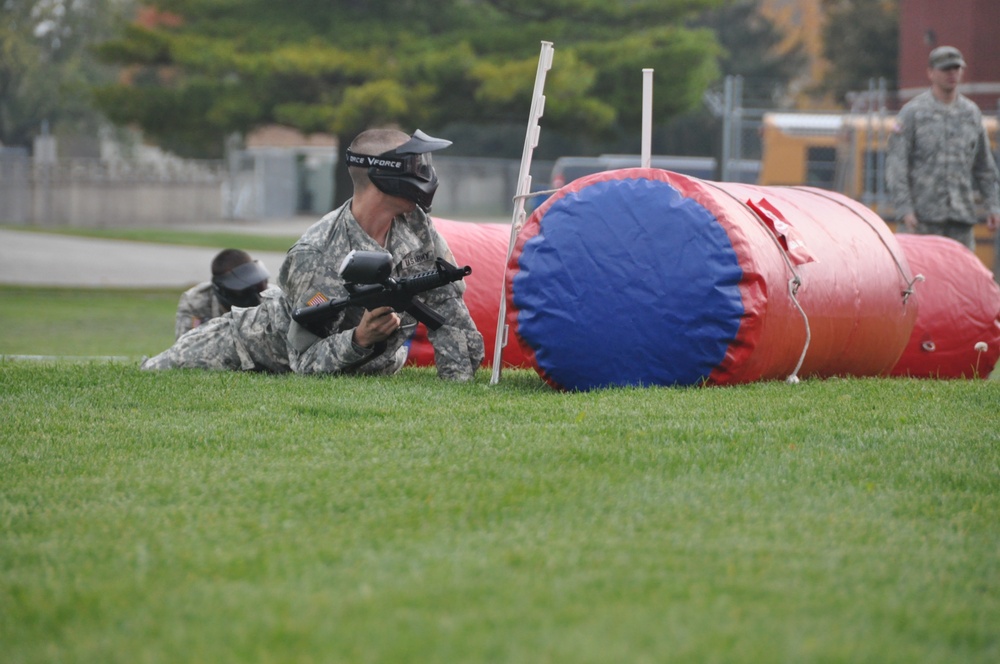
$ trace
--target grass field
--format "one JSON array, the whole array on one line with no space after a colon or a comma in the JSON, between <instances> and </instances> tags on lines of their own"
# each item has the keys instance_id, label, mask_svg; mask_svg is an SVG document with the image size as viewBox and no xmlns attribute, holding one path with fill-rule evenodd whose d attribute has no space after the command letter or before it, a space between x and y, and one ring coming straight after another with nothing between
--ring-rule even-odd
<instances>
[{"instance_id":1,"label":"grass field","mask_svg":"<svg viewBox=\"0 0 1000 664\"><path fill-rule=\"evenodd\" d=\"M842 379L707 389L614 389L574 395L551 391L531 371L509 371L492 387L484 370L471 386L440 382L430 370L407 369L398 377L370 379L189 372L141 373L134 360L169 346L177 293L0 288L0 354L129 356L128 362L0 361L0 661L17 662L1000 662L1000 382Z\"/></svg>"},{"instance_id":2,"label":"grass field","mask_svg":"<svg viewBox=\"0 0 1000 664\"><path fill-rule=\"evenodd\" d=\"M500 386L444 384L426 370L408 370L394 379L338 379L179 372L149 376L129 365L6 362L0 365L3 410L0 569L0 641L10 662L334 661L339 662L637 661L994 662L1000 655L1000 427L998 383L856 380L807 381L796 387L773 383L723 389L610 390L585 394L555 394L528 372L509 372Z\"/></svg>"},{"instance_id":3,"label":"grass field","mask_svg":"<svg viewBox=\"0 0 1000 664\"><path fill-rule=\"evenodd\" d=\"M174 318L180 294L179 290L105 289L73 289L19 286L0 286L0 355L114 356L139 358L143 355L153 355L169 347L174 342Z\"/></svg>"}]
</instances>

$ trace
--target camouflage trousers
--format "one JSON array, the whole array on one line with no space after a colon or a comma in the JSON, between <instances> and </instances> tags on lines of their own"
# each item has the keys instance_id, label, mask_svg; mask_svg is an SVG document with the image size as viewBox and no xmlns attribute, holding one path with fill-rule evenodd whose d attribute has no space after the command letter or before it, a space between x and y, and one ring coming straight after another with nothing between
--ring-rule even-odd
<instances>
[{"instance_id":1,"label":"camouflage trousers","mask_svg":"<svg viewBox=\"0 0 1000 664\"><path fill-rule=\"evenodd\" d=\"M229 314L209 321L182 335L170 348L155 356L144 360L139 368L146 370L160 370L180 368L192 368L212 370L259 371L274 373L284 373L290 371L287 353L273 353L273 341L256 348L238 335L236 331L236 321Z\"/></svg>"},{"instance_id":2,"label":"camouflage trousers","mask_svg":"<svg viewBox=\"0 0 1000 664\"><path fill-rule=\"evenodd\" d=\"M918 221L916 230L916 234L927 235L936 235L950 238L959 242L973 251L976 250L974 232L974 225L963 222L948 221L940 222L930 222Z\"/></svg>"},{"instance_id":3,"label":"camouflage trousers","mask_svg":"<svg viewBox=\"0 0 1000 664\"><path fill-rule=\"evenodd\" d=\"M232 312L211 320L183 334L170 348L155 356L144 360L139 368L146 370L161 370L183 368L241 371L261 371L271 373L286 373L294 369L297 373L322 373L302 362L300 354L287 346L287 321L278 300L266 300L260 306L248 309L234 308ZM408 349L401 345L356 366L341 368L343 373L381 375L391 375L399 372L407 361ZM324 346L320 341L309 355L322 367L322 358L317 359L315 355L323 356Z\"/></svg>"}]
</instances>

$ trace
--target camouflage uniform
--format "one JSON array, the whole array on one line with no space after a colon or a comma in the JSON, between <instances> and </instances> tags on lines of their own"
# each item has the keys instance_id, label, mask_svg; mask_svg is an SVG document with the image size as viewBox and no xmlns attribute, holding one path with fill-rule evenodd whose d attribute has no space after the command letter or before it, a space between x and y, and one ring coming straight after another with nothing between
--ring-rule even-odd
<instances>
[{"instance_id":1,"label":"camouflage uniform","mask_svg":"<svg viewBox=\"0 0 1000 664\"><path fill-rule=\"evenodd\" d=\"M454 258L444 239L437 233L429 217L419 210L393 220L384 249L361 228L351 212L350 200L340 208L328 214L310 228L289 251L279 273L279 283L292 309L348 296L338 271L345 256L352 250L389 252L394 258L393 276L404 277L433 269L437 256L455 264ZM293 370L299 373L331 373L354 372L391 374L399 371L406 359L405 343L417 323L409 313L400 313L402 326L386 340L383 352L358 346L353 341L353 332L361 320L363 308L353 307L343 312L331 327L332 333L326 338L317 337L292 321L288 333L289 359ZM445 318L445 325L427 335L435 351L435 364L440 378L471 381L484 356L483 341L462 298L466 286L460 281L421 294L418 298Z\"/></svg>"},{"instance_id":2,"label":"camouflage uniform","mask_svg":"<svg viewBox=\"0 0 1000 664\"><path fill-rule=\"evenodd\" d=\"M186 332L211 319L216 318L226 313L224 306L215 294L211 282L203 282L184 292L180 298L176 315L175 330L175 340Z\"/></svg>"},{"instance_id":3,"label":"camouflage uniform","mask_svg":"<svg viewBox=\"0 0 1000 664\"><path fill-rule=\"evenodd\" d=\"M290 371L285 339L290 317L288 306L279 289L272 287L261 294L262 301L259 306L247 308L233 307L231 311L196 327L181 336L170 348L156 356L143 361L140 369L153 370L180 368L194 368L220 370L264 371L272 373L284 373Z\"/></svg>"},{"instance_id":4,"label":"camouflage uniform","mask_svg":"<svg viewBox=\"0 0 1000 664\"><path fill-rule=\"evenodd\" d=\"M953 104L942 104L928 90L915 97L902 108L897 117L895 131L890 137L887 161L887 184L898 219L912 212L918 219L917 233L947 234L974 249L973 226L978 219L974 194L978 192L989 211L1000 213L1000 196L997 167L990 152L980 110L971 100L959 94Z\"/></svg>"}]
</instances>

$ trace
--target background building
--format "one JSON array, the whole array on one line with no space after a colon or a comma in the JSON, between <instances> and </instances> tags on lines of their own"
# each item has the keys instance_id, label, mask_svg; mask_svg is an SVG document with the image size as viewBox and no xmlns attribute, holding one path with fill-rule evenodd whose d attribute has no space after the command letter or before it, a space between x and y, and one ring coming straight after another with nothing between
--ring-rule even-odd
<instances>
[{"instance_id":1,"label":"background building","mask_svg":"<svg viewBox=\"0 0 1000 664\"><path fill-rule=\"evenodd\" d=\"M954 45L963 53L968 65L960 91L977 103L985 113L1000 111L1000 0L899 0L900 21L899 88L900 102L905 102L928 87L927 70L927 56L935 46Z\"/></svg>"}]
</instances>

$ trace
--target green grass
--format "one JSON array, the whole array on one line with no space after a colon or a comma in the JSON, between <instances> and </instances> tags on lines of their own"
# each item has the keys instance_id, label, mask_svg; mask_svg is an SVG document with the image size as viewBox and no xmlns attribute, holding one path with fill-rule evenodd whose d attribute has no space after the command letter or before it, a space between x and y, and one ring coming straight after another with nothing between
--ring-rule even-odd
<instances>
[{"instance_id":1,"label":"green grass","mask_svg":"<svg viewBox=\"0 0 1000 664\"><path fill-rule=\"evenodd\" d=\"M180 371L146 375L130 364L0 362L0 465L0 638L7 662L131 662L996 662L1000 654L1000 383L990 381L838 380L756 384L724 389L622 389L570 395L551 391L532 372L507 371L500 385L489 387L485 371L472 386L442 383L428 370L407 369L397 378L322 378Z\"/></svg>"},{"instance_id":2,"label":"green grass","mask_svg":"<svg viewBox=\"0 0 1000 664\"><path fill-rule=\"evenodd\" d=\"M121 362L0 362L0 661L11 662L996 662L1000 657L1000 382L854 379L707 389L615 389L576 395L554 392L530 371L507 371L495 387L483 370L474 385L444 384L430 370L408 369L394 378L309 377L180 371L149 374L137 370L137 358L169 346L178 292L0 287L0 355L128 356Z\"/></svg>"},{"instance_id":3,"label":"green grass","mask_svg":"<svg viewBox=\"0 0 1000 664\"><path fill-rule=\"evenodd\" d=\"M215 230L176 230L157 228L90 228L74 227L70 228L23 226L0 224L1 229L67 235L105 239L110 239L216 248L223 247L238 247L248 252L262 251L286 252L298 239L299 235L283 236L268 236L237 232L226 232Z\"/></svg>"},{"instance_id":4,"label":"green grass","mask_svg":"<svg viewBox=\"0 0 1000 664\"><path fill-rule=\"evenodd\" d=\"M0 355L113 356L130 356L153 355L169 347L174 342L174 319L181 290L103 289L71 289L13 286L0 286Z\"/></svg>"}]
</instances>

